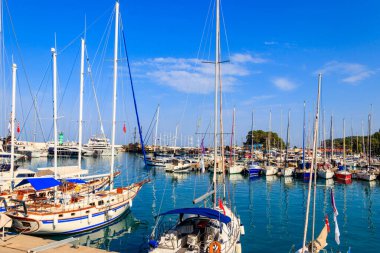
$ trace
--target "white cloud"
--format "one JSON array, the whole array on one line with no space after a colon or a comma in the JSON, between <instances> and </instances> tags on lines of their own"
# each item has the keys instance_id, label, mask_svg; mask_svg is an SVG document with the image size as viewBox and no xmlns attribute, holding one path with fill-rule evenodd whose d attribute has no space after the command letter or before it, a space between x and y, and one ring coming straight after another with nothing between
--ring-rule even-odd
<instances>
[{"instance_id":1,"label":"white cloud","mask_svg":"<svg viewBox=\"0 0 380 253\"><path fill-rule=\"evenodd\" d=\"M324 74L333 74L338 75L341 79L342 82L347 83L354 84L368 78L374 74L375 74L375 71L370 70L367 66L361 64L355 63L340 62L336 61L332 61L327 63L323 66L323 68L316 72L318 72Z\"/></svg>"},{"instance_id":2,"label":"white cloud","mask_svg":"<svg viewBox=\"0 0 380 253\"><path fill-rule=\"evenodd\" d=\"M275 86L281 90L288 91L295 89L297 87L296 83L293 82L286 78L282 77L277 77L272 80L272 82Z\"/></svg>"},{"instance_id":3,"label":"white cloud","mask_svg":"<svg viewBox=\"0 0 380 253\"><path fill-rule=\"evenodd\" d=\"M236 54L231 55L231 62L244 63L252 63L257 64L264 63L268 62L268 59L262 58L257 56L253 56L250 54L246 53L244 54L240 53L236 53Z\"/></svg>"},{"instance_id":4,"label":"white cloud","mask_svg":"<svg viewBox=\"0 0 380 253\"><path fill-rule=\"evenodd\" d=\"M181 92L204 94L212 92L214 89L214 64L210 64L204 63L194 58L158 57L160 58L153 58L138 62L135 63L136 70L139 77L145 77L158 84L167 86ZM222 64L222 73L223 91L232 91L234 86L238 83L240 78L250 75L260 73L250 69L250 64L256 64L265 62L265 59L253 56L249 54L235 54L231 56L231 63Z\"/></svg>"},{"instance_id":5,"label":"white cloud","mask_svg":"<svg viewBox=\"0 0 380 253\"><path fill-rule=\"evenodd\" d=\"M274 41L265 41L264 44L270 46L280 44L278 42Z\"/></svg>"}]
</instances>

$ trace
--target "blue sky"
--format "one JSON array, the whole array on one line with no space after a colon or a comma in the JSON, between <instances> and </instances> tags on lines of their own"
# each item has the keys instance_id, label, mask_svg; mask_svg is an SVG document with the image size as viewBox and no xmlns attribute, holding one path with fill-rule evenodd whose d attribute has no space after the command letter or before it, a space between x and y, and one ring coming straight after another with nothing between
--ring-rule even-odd
<instances>
[{"instance_id":1,"label":"blue sky","mask_svg":"<svg viewBox=\"0 0 380 253\"><path fill-rule=\"evenodd\" d=\"M272 130L279 132L282 124L284 137L287 111L291 109L291 143L298 146L301 142L303 100L307 101L307 120L311 122L315 107L318 72L323 73L322 104L327 119L334 113L336 136L342 135L342 119L346 117L347 135L351 132L351 121L354 134L361 133L361 121L366 122L371 103L373 107L373 127L378 130L380 121L377 114L380 104L378 99L379 87L380 17L378 1L321 1L315 2L292 0L288 1L272 0L260 1L222 0L223 18L222 47L224 60L231 61L222 65L224 91L224 124L226 132L231 130L232 107L236 107L237 142L241 142L251 125L251 111L255 111L255 128L268 129L268 110L272 110ZM195 133L199 121L200 132L204 132L212 117L213 91L213 66L200 60L213 60L213 42L207 29L211 24L207 20L210 1L179 1L122 0L120 4L143 129L147 129L159 103L161 107L159 132L168 135L175 132L176 124L184 140ZM8 97L1 102L1 136L6 132L10 103L10 61L12 54L19 67L18 74L19 95L17 105L17 117L22 126L31 105L31 97L26 79L28 77L32 93L36 94L41 83L41 89L38 94L39 112L46 137L52 125L50 48L54 46L54 34L56 33L58 56L60 115L59 128L69 139L76 140L78 111L79 69L79 59L80 35L84 29L85 15L87 24L87 48L92 67L106 132L109 133L111 116L113 27L110 34L108 47L100 43L113 9L114 1L55 1L9 1L8 5L22 55L18 51L6 7L4 11L5 48L7 57L5 91L1 86L1 93ZM121 61L119 74L118 118L117 143L131 140L136 122L126 73L125 61ZM85 91L85 138L98 132L99 127L90 80L87 76ZM34 127L32 112L20 139L31 139ZM98 47L105 50L104 57L95 57ZM121 133L124 121L127 126L127 135ZM95 71L98 66L103 66L102 71ZM39 130L36 138L42 138ZM179 133L177 144L181 141ZM281 110L283 114L281 125Z\"/></svg>"}]
</instances>

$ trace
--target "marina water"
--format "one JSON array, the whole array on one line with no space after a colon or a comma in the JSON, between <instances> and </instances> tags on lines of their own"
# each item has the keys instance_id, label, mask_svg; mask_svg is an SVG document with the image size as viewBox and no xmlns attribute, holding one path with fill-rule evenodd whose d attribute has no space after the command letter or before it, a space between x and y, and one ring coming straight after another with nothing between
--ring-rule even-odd
<instances>
[{"instance_id":1,"label":"marina water","mask_svg":"<svg viewBox=\"0 0 380 253\"><path fill-rule=\"evenodd\" d=\"M147 242L154 225L154 215L174 208L191 207L193 199L203 194L211 185L212 177L210 173L170 174L161 169L148 169L144 167L143 160L134 154L122 153L115 158L116 167L123 173L115 180L115 186L127 185L143 175L148 175L152 179L151 183L144 186L134 201L130 212L108 227L75 236L79 237L81 244L116 252L147 252L149 248ZM228 189L227 199L233 203L245 227L245 235L241 239L244 252L289 252L294 244L295 249L300 248L302 241L308 184L302 181L291 178L281 178L276 176L251 179L240 175L227 175ZM333 181L317 180L315 232L316 237L323 227L325 213L329 216L331 231L328 236L327 252L347 252L350 246L352 252L365 252L372 253L379 252L380 244L380 181L367 182L354 180L350 185L340 184ZM86 158L82 161L83 168L88 169L90 174L100 174L109 171L110 158L103 157L97 158ZM341 244L337 245L334 239L334 225L330 197L330 188L334 188L336 204L339 213L338 220ZM46 159L34 159L23 164L33 169L51 164L51 160ZM59 165L74 165L78 162L74 159L59 159ZM307 238L311 239L311 227ZM63 237L52 237L52 239L60 239Z\"/></svg>"}]
</instances>

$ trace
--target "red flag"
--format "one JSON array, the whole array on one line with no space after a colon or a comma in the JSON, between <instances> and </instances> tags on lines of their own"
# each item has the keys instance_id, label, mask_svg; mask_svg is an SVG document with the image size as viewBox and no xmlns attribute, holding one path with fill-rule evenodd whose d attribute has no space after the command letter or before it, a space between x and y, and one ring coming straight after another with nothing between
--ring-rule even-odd
<instances>
[{"instance_id":1,"label":"red flag","mask_svg":"<svg viewBox=\"0 0 380 253\"><path fill-rule=\"evenodd\" d=\"M20 133L20 126L18 122L17 129L17 133Z\"/></svg>"},{"instance_id":2,"label":"red flag","mask_svg":"<svg viewBox=\"0 0 380 253\"><path fill-rule=\"evenodd\" d=\"M325 217L325 223L327 227L327 231L330 233L330 226L327 214Z\"/></svg>"},{"instance_id":3,"label":"red flag","mask_svg":"<svg viewBox=\"0 0 380 253\"><path fill-rule=\"evenodd\" d=\"M123 128L123 132L126 133L126 126L124 122Z\"/></svg>"},{"instance_id":4,"label":"red flag","mask_svg":"<svg viewBox=\"0 0 380 253\"><path fill-rule=\"evenodd\" d=\"M219 201L219 209L220 207L223 211L224 215L226 214L225 211L222 200L220 198Z\"/></svg>"}]
</instances>

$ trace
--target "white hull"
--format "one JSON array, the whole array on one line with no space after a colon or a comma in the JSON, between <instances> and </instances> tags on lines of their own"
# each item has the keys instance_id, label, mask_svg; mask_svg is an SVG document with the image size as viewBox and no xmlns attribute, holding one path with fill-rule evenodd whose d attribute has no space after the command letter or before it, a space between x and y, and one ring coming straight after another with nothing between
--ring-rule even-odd
<instances>
[{"instance_id":1,"label":"white hull","mask_svg":"<svg viewBox=\"0 0 380 253\"><path fill-rule=\"evenodd\" d=\"M329 170L318 170L318 177L326 179L330 179L333 178L334 174L334 172Z\"/></svg>"},{"instance_id":2,"label":"white hull","mask_svg":"<svg viewBox=\"0 0 380 253\"><path fill-rule=\"evenodd\" d=\"M161 237L156 248L153 249L149 252L160 253L174 253L181 252L186 253L205 252L209 252L210 243L214 241L213 236L209 238L208 234L204 236L207 241L201 242L199 237L194 241L198 242L190 246L189 243L195 240L190 238L196 238L192 230L189 226L177 226L176 228L172 229L161 235ZM219 235L219 242L221 246L221 253L241 253L241 245L240 241L241 231L245 231L244 230L240 221L228 207L224 206L225 211L225 215L231 218L231 222L229 224L219 223L218 221L210 219L210 222L217 224L222 224L222 231ZM211 231L219 232L221 229L214 227L207 228L208 233L212 233ZM205 245L205 249L202 251L198 251L195 249L199 249ZM217 209L219 212L223 213L223 210ZM200 217L200 219L208 219Z\"/></svg>"},{"instance_id":3,"label":"white hull","mask_svg":"<svg viewBox=\"0 0 380 253\"><path fill-rule=\"evenodd\" d=\"M368 173L366 172L360 172L356 174L357 179L365 180L366 181L371 181L376 180L377 176L378 175Z\"/></svg>"},{"instance_id":4,"label":"white hull","mask_svg":"<svg viewBox=\"0 0 380 253\"><path fill-rule=\"evenodd\" d=\"M91 230L106 225L120 217L122 214L130 208L132 201L126 202L116 207L107 209L104 211L100 212L94 208L88 210L91 212L87 214L85 210L81 212L73 212L77 216L71 219L71 212L64 213L62 218L58 218L58 214L52 215L44 215L43 220L40 216L30 215L26 218L16 218L13 225L18 231L32 229L23 233L28 234L68 234L81 232ZM24 225L28 223L28 227ZM69 216L70 218L64 218Z\"/></svg>"},{"instance_id":5,"label":"white hull","mask_svg":"<svg viewBox=\"0 0 380 253\"><path fill-rule=\"evenodd\" d=\"M295 170L296 169L292 167L288 167L286 168L281 168L281 176L288 177L294 176L293 175Z\"/></svg>"},{"instance_id":6,"label":"white hull","mask_svg":"<svg viewBox=\"0 0 380 253\"><path fill-rule=\"evenodd\" d=\"M244 169L244 166L240 165L236 164L238 165L233 165L229 168L228 172L229 170L229 174L241 174Z\"/></svg>"},{"instance_id":7,"label":"white hull","mask_svg":"<svg viewBox=\"0 0 380 253\"><path fill-rule=\"evenodd\" d=\"M275 167L271 166L266 166L263 171L265 172L263 173L267 176L276 175L278 171L279 170Z\"/></svg>"},{"instance_id":8,"label":"white hull","mask_svg":"<svg viewBox=\"0 0 380 253\"><path fill-rule=\"evenodd\" d=\"M22 206L18 207L17 211L11 210L5 213L13 219L13 226L17 231L21 231L26 234L71 234L94 229L108 224L120 217L126 211L132 206L132 201L146 181L123 188L119 188L109 192L99 192L84 198L74 203L72 199L66 205L56 204L56 207L52 206L41 206L36 210L31 207L27 207L27 211L26 215Z\"/></svg>"}]
</instances>

